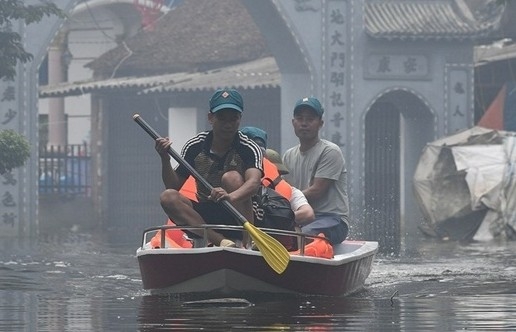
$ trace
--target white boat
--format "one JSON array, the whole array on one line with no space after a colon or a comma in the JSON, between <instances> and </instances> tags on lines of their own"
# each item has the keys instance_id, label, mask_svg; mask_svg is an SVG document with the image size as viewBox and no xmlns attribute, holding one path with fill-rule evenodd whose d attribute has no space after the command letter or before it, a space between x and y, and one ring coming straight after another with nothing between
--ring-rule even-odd
<instances>
[{"instance_id":1,"label":"white boat","mask_svg":"<svg viewBox=\"0 0 516 332\"><path fill-rule=\"evenodd\" d=\"M164 238L165 230L192 229L194 227L158 226L144 230L142 244L136 251L144 288L154 293L171 293L178 294L203 292L226 296L237 296L245 292L287 293L305 295L345 296L362 289L366 279L371 272L373 260L378 249L378 243L371 241L345 241L333 247L333 258L324 258L305 255L303 250L291 253L288 265L282 273L276 273L265 261L260 251L243 248L209 246L186 248L161 246L155 249L150 240L158 231L162 234L160 243L167 244ZM278 235L295 237L301 248L305 248L303 244L318 238L293 232L264 229L260 229L273 236ZM241 226L207 225L201 227L245 231Z\"/></svg>"}]
</instances>

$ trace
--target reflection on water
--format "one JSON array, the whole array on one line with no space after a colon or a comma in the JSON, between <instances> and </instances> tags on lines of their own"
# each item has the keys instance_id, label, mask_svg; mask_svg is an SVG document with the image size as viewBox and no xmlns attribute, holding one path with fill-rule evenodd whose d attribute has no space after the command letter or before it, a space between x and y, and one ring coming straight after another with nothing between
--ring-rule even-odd
<instances>
[{"instance_id":1,"label":"reflection on water","mask_svg":"<svg viewBox=\"0 0 516 332\"><path fill-rule=\"evenodd\" d=\"M516 243L483 243L471 244L423 242L416 257L377 257L364 291L345 298L272 296L246 294L240 299L224 299L206 302L199 296L163 296L151 295L142 288L135 252L138 241L113 242L114 236L108 232L62 234L52 237L42 237L36 240L13 240L0 238L0 331L120 331L191 330L222 331L235 330L256 331L279 330L308 331L378 330L387 331L406 331L423 330L456 331L516 330L516 270L513 266L516 250Z\"/></svg>"}]
</instances>

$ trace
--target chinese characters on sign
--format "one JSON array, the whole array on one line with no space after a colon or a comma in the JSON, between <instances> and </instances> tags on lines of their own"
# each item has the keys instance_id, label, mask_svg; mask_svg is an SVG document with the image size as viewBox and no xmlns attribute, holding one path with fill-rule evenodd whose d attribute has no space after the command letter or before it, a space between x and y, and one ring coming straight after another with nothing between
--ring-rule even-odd
<instances>
[{"instance_id":1,"label":"chinese characters on sign","mask_svg":"<svg viewBox=\"0 0 516 332\"><path fill-rule=\"evenodd\" d=\"M463 69L453 69L448 71L448 84L446 87L448 95L447 124L445 129L448 134L452 134L463 129L468 128L469 124L468 99L468 94L466 91L468 75L467 71Z\"/></svg>"},{"instance_id":2,"label":"chinese characters on sign","mask_svg":"<svg viewBox=\"0 0 516 332\"><path fill-rule=\"evenodd\" d=\"M4 234L10 231L5 228L14 229L17 222L18 204L17 200L18 196L18 183L15 170L12 170L0 175L0 231ZM1 80L0 85L0 131L10 129L17 131L18 127L16 104L16 85L15 81L11 81Z\"/></svg>"},{"instance_id":3,"label":"chinese characters on sign","mask_svg":"<svg viewBox=\"0 0 516 332\"><path fill-rule=\"evenodd\" d=\"M427 57L420 55L403 55L381 54L373 54L368 56L365 77L378 79L385 78L409 79L418 78L426 78L429 74L428 61Z\"/></svg>"},{"instance_id":4,"label":"chinese characters on sign","mask_svg":"<svg viewBox=\"0 0 516 332\"><path fill-rule=\"evenodd\" d=\"M295 9L300 12L307 11L314 11L314 12L318 11L318 6L319 0L295 0Z\"/></svg>"},{"instance_id":5,"label":"chinese characters on sign","mask_svg":"<svg viewBox=\"0 0 516 332\"><path fill-rule=\"evenodd\" d=\"M329 1L326 12L327 27L326 44L327 55L324 66L326 79L323 83L323 90L327 92L327 97L325 101L325 111L329 124L329 140L342 147L345 145L343 136L341 133L343 129L343 115L345 111L346 101L346 45L347 27L345 18L346 2L340 1Z\"/></svg>"}]
</instances>

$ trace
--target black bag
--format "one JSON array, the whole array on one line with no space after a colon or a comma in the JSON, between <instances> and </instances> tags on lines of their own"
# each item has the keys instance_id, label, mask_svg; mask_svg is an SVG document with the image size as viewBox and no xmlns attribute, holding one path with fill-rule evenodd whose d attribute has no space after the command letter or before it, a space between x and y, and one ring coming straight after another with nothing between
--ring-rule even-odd
<instances>
[{"instance_id":1,"label":"black bag","mask_svg":"<svg viewBox=\"0 0 516 332\"><path fill-rule=\"evenodd\" d=\"M273 189L262 184L258 190L258 193L253 196L253 209L255 217L255 226L260 227L293 231L295 226L295 216L290 204L289 200L284 197Z\"/></svg>"}]
</instances>

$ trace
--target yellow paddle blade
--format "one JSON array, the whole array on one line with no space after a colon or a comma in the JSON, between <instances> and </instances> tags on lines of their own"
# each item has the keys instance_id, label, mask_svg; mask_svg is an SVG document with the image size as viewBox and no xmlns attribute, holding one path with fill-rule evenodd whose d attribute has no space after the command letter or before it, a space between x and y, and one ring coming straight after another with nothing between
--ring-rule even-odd
<instances>
[{"instance_id":1,"label":"yellow paddle blade","mask_svg":"<svg viewBox=\"0 0 516 332\"><path fill-rule=\"evenodd\" d=\"M252 224L247 221L242 225L249 233L251 237L267 263L276 273L280 274L284 272L288 265L290 259L290 255L286 249L281 243L271 236L257 228Z\"/></svg>"}]
</instances>

